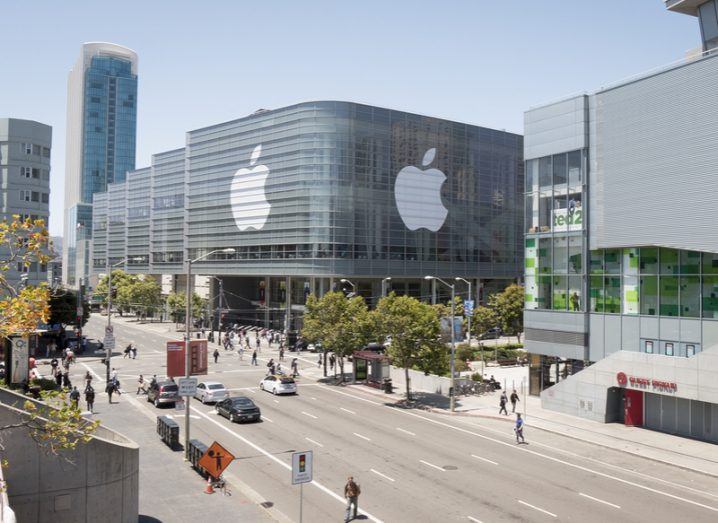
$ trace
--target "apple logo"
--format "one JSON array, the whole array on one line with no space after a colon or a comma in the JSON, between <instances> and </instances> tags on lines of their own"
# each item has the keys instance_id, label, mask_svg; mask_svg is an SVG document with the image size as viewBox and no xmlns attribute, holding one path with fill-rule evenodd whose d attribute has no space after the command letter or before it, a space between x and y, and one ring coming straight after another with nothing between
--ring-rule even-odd
<instances>
[{"instance_id":1,"label":"apple logo","mask_svg":"<svg viewBox=\"0 0 718 523\"><path fill-rule=\"evenodd\" d=\"M399 214L407 228L412 231L423 228L436 233L443 225L448 213L441 200L441 187L446 179L445 173L435 168L422 170L415 166L406 166L397 174L395 185L395 200ZM426 167L433 162L436 152L435 147L426 151L421 166Z\"/></svg>"},{"instance_id":2,"label":"apple logo","mask_svg":"<svg viewBox=\"0 0 718 523\"><path fill-rule=\"evenodd\" d=\"M235 174L231 183L230 200L232 211L236 224L241 232L251 228L258 230L263 228L267 220L271 206L266 198L265 185L270 169L265 165L259 165L255 166L261 153L262 145L256 146L251 155L250 164L251 168L241 168Z\"/></svg>"}]
</instances>

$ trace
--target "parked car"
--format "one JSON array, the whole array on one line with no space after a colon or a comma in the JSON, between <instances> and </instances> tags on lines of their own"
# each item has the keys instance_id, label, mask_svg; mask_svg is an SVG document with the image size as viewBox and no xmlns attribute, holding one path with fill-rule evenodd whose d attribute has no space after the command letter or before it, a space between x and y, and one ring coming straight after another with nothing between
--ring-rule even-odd
<instances>
[{"instance_id":1,"label":"parked car","mask_svg":"<svg viewBox=\"0 0 718 523\"><path fill-rule=\"evenodd\" d=\"M295 381L292 377L277 375L271 375L265 377L259 384L260 389L266 391L270 392L276 395L279 394L297 394L297 385Z\"/></svg>"},{"instance_id":2,"label":"parked car","mask_svg":"<svg viewBox=\"0 0 718 523\"><path fill-rule=\"evenodd\" d=\"M229 397L229 392L222 383L211 381L203 382L198 384L196 389L195 398L199 400L204 404L209 403L215 403Z\"/></svg>"},{"instance_id":3,"label":"parked car","mask_svg":"<svg viewBox=\"0 0 718 523\"><path fill-rule=\"evenodd\" d=\"M233 422L250 421L259 421L261 418L261 413L259 407L250 399L246 397L240 396L225 399L216 404L215 408L218 414L225 417Z\"/></svg>"},{"instance_id":4,"label":"parked car","mask_svg":"<svg viewBox=\"0 0 718 523\"><path fill-rule=\"evenodd\" d=\"M489 329L485 332L480 335L479 339L483 340L488 339L497 339L501 337L502 333L501 329L497 327L494 327Z\"/></svg>"},{"instance_id":5,"label":"parked car","mask_svg":"<svg viewBox=\"0 0 718 523\"><path fill-rule=\"evenodd\" d=\"M162 405L170 404L173 405L180 400L178 387L176 383L172 381L165 381L163 382L158 382L151 385L148 390L147 397L147 401L153 403L156 408Z\"/></svg>"}]
</instances>

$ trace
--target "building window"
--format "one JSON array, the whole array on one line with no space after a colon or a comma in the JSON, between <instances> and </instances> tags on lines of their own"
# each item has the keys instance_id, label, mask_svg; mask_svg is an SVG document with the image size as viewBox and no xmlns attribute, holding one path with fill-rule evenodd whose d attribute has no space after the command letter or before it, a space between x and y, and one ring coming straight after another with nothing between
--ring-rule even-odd
<instances>
[{"instance_id":1,"label":"building window","mask_svg":"<svg viewBox=\"0 0 718 523\"><path fill-rule=\"evenodd\" d=\"M674 354L674 344L670 342L666 342L668 343L665 343L665 355L669 356L673 356Z\"/></svg>"},{"instance_id":2,"label":"building window","mask_svg":"<svg viewBox=\"0 0 718 523\"><path fill-rule=\"evenodd\" d=\"M653 352L653 341L646 341L645 344L645 352L649 354L652 354Z\"/></svg>"},{"instance_id":3,"label":"building window","mask_svg":"<svg viewBox=\"0 0 718 523\"><path fill-rule=\"evenodd\" d=\"M31 178L32 169L29 167L20 167L20 170L21 176L27 178Z\"/></svg>"},{"instance_id":4,"label":"building window","mask_svg":"<svg viewBox=\"0 0 718 523\"><path fill-rule=\"evenodd\" d=\"M30 202L31 200L31 195L32 191L26 190L20 190L20 200L26 202Z\"/></svg>"},{"instance_id":5,"label":"building window","mask_svg":"<svg viewBox=\"0 0 718 523\"><path fill-rule=\"evenodd\" d=\"M689 345L686 345L686 357L691 357L695 355L695 345L691 344L687 344Z\"/></svg>"},{"instance_id":6,"label":"building window","mask_svg":"<svg viewBox=\"0 0 718 523\"><path fill-rule=\"evenodd\" d=\"M30 143L23 143L22 146L23 149L25 154L29 155L32 154L32 144Z\"/></svg>"},{"instance_id":7,"label":"building window","mask_svg":"<svg viewBox=\"0 0 718 523\"><path fill-rule=\"evenodd\" d=\"M40 179L40 169L38 168L32 168L32 178L35 179Z\"/></svg>"},{"instance_id":8,"label":"building window","mask_svg":"<svg viewBox=\"0 0 718 523\"><path fill-rule=\"evenodd\" d=\"M50 148L46 147L43 147L42 150L42 156L46 158L50 158Z\"/></svg>"},{"instance_id":9,"label":"building window","mask_svg":"<svg viewBox=\"0 0 718 523\"><path fill-rule=\"evenodd\" d=\"M35 155L40 156L42 151L41 148L41 146L33 144L32 147L32 154Z\"/></svg>"},{"instance_id":10,"label":"building window","mask_svg":"<svg viewBox=\"0 0 718 523\"><path fill-rule=\"evenodd\" d=\"M41 199L42 203L49 203L49 194L47 193L41 193Z\"/></svg>"}]
</instances>

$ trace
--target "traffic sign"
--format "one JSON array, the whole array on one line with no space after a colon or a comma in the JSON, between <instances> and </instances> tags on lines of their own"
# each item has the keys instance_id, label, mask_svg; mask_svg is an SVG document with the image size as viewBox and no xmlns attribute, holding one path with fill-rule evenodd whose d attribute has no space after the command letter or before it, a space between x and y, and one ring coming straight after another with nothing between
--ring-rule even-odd
<instances>
[{"instance_id":1,"label":"traffic sign","mask_svg":"<svg viewBox=\"0 0 718 523\"><path fill-rule=\"evenodd\" d=\"M179 396L194 396L196 392L198 379L194 378L179 378L178 380Z\"/></svg>"},{"instance_id":2,"label":"traffic sign","mask_svg":"<svg viewBox=\"0 0 718 523\"><path fill-rule=\"evenodd\" d=\"M215 478L219 478L222 473L235 458L232 454L215 441L200 459L198 465L205 469L209 475Z\"/></svg>"},{"instance_id":3,"label":"traffic sign","mask_svg":"<svg viewBox=\"0 0 718 523\"><path fill-rule=\"evenodd\" d=\"M465 300L464 303L464 309L465 315L473 315L474 305L475 305L474 300Z\"/></svg>"},{"instance_id":4,"label":"traffic sign","mask_svg":"<svg viewBox=\"0 0 718 523\"><path fill-rule=\"evenodd\" d=\"M114 326L108 325L106 326L105 327L105 334L111 336L113 335L113 327Z\"/></svg>"},{"instance_id":5,"label":"traffic sign","mask_svg":"<svg viewBox=\"0 0 718 523\"><path fill-rule=\"evenodd\" d=\"M292 454L292 484L300 484L312 482L312 468L313 456L312 451L306 451L302 452L296 452Z\"/></svg>"},{"instance_id":6,"label":"traffic sign","mask_svg":"<svg viewBox=\"0 0 718 523\"><path fill-rule=\"evenodd\" d=\"M106 334L103 340L104 349L107 350L111 351L115 349L115 340L114 336L110 333L111 334Z\"/></svg>"}]
</instances>

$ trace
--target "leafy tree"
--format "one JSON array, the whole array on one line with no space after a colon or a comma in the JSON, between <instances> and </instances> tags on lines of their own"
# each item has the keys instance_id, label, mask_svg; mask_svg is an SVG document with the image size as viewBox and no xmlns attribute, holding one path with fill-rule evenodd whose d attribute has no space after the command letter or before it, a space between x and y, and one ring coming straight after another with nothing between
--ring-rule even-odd
<instances>
[{"instance_id":1,"label":"leafy tree","mask_svg":"<svg viewBox=\"0 0 718 523\"><path fill-rule=\"evenodd\" d=\"M7 271L19 264L27 270L34 263L43 264L50 260L48 245L49 236L43 220L21 220L18 215L13 215L11 220L4 219L0 224L0 276L0 341L11 335L26 335L34 331L40 322L45 322L49 315L49 289L43 284L38 286L26 285L23 281L13 284L6 276Z\"/></svg>"},{"instance_id":2,"label":"leafy tree","mask_svg":"<svg viewBox=\"0 0 718 523\"><path fill-rule=\"evenodd\" d=\"M498 325L506 335L516 335L520 344L520 337L523 330L524 291L524 287L513 283L502 292L491 296L489 301L489 305L495 312L498 321Z\"/></svg>"},{"instance_id":3,"label":"leafy tree","mask_svg":"<svg viewBox=\"0 0 718 523\"><path fill-rule=\"evenodd\" d=\"M126 289L136 283L139 279L137 275L128 274L119 268L112 270L112 287L115 291L113 298L113 306L117 308L121 313L130 310L129 291ZM102 303L105 308L107 306L108 286L108 278L106 274L100 280L94 291L95 295L102 296Z\"/></svg>"},{"instance_id":4,"label":"leafy tree","mask_svg":"<svg viewBox=\"0 0 718 523\"><path fill-rule=\"evenodd\" d=\"M54 291L50 298L49 304L50 310L50 315L48 321L49 324L77 325L77 291L61 288ZM85 325L89 319L90 313L90 306L87 300L83 298L82 305L83 311L82 320L82 324L77 327L81 327Z\"/></svg>"},{"instance_id":5,"label":"leafy tree","mask_svg":"<svg viewBox=\"0 0 718 523\"><path fill-rule=\"evenodd\" d=\"M370 313L363 298L359 295L348 299L341 291L326 293L321 299L312 294L307 299L302 336L312 342L321 342L325 348L334 352L337 357L342 383L344 380L344 358L350 355L355 350L361 349L369 342L376 339L376 326L375 315Z\"/></svg>"},{"instance_id":6,"label":"leafy tree","mask_svg":"<svg viewBox=\"0 0 718 523\"><path fill-rule=\"evenodd\" d=\"M376 309L382 334L392 337L391 345L387 348L387 352L395 365L403 367L405 371L406 391L407 400L411 400L409 369L413 367L425 368L446 359L447 351L446 345L439 340L440 330L439 315L437 309L412 297L404 296L397 296L392 292L390 295L380 300Z\"/></svg>"},{"instance_id":7,"label":"leafy tree","mask_svg":"<svg viewBox=\"0 0 718 523\"><path fill-rule=\"evenodd\" d=\"M166 302L174 321L178 323L184 320L186 309L185 293L179 293L171 292L167 297ZM195 293L192 293L192 317L195 318L201 317L206 308L207 301Z\"/></svg>"},{"instance_id":8,"label":"leafy tree","mask_svg":"<svg viewBox=\"0 0 718 523\"><path fill-rule=\"evenodd\" d=\"M477 337L488 330L497 326L499 321L494 307L480 306L475 309L473 319L472 327ZM491 301L490 297L489 301Z\"/></svg>"}]
</instances>

